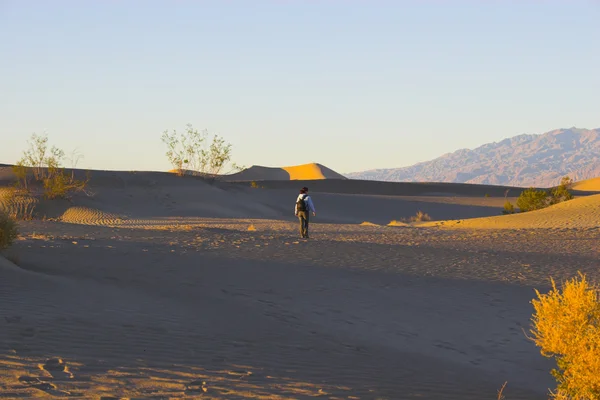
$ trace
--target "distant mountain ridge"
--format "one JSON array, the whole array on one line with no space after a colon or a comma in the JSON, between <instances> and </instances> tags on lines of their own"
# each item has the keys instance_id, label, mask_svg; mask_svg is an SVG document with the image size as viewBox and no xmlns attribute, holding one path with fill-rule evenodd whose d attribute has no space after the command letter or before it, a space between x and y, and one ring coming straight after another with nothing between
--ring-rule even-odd
<instances>
[{"instance_id":1,"label":"distant mountain ridge","mask_svg":"<svg viewBox=\"0 0 600 400\"><path fill-rule=\"evenodd\" d=\"M447 182L519 186L549 187L557 184L563 176L567 175L575 180L583 180L600 176L600 129L579 129L574 127L567 129L558 129L539 135L525 134L506 139L499 142L489 143L474 149L463 149L443 155L433 160L416 164L408 167L370 170L345 174L347 178L356 179L403 182Z\"/></svg>"}]
</instances>

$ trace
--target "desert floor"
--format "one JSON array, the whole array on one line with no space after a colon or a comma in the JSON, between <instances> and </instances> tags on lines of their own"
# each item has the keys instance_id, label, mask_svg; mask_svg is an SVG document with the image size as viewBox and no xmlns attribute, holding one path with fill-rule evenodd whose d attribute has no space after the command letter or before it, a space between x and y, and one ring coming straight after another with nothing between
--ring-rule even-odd
<instances>
[{"instance_id":1,"label":"desert floor","mask_svg":"<svg viewBox=\"0 0 600 400\"><path fill-rule=\"evenodd\" d=\"M480 229L474 226L390 226L337 221L344 214L327 207L329 194L314 194L315 204L323 209L311 224L311 240L298 240L291 207L268 208L277 218L208 217L209 210L195 212L186 205L163 202L170 215L152 216L150 201L131 203L130 214L139 209L138 219L96 218L95 223L81 207L64 213L62 219L20 222L21 238L0 260L0 398L207 398L299 399L315 397L336 399L495 399L499 388L507 380L506 399L545 399L554 384L549 372L554 363L544 357L527 337L535 289L548 290L549 276L562 280L583 271L592 279L600 278L598 266L600 231L592 220L569 227ZM375 197L367 210L393 200ZM452 214L456 200L439 201ZM124 203L115 190L111 210ZM353 196L346 213L352 215L353 204L363 200ZM225 213L221 199L212 214ZM135 190L122 196L136 199ZM421 199L421 206L437 202ZM251 194L256 201L266 194Z\"/></svg>"}]
</instances>

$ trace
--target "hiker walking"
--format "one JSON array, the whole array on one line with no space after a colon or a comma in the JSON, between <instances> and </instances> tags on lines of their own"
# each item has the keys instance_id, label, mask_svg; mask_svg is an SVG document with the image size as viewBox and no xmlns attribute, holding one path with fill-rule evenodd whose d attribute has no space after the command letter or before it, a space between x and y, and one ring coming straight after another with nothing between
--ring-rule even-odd
<instances>
[{"instance_id":1,"label":"hiker walking","mask_svg":"<svg viewBox=\"0 0 600 400\"><path fill-rule=\"evenodd\" d=\"M295 215L299 218L300 226L300 233L302 238L309 238L309 213L312 212L313 216L316 216L316 211L312 200L308 194L308 187L303 187L300 191L300 193L296 201L295 210Z\"/></svg>"}]
</instances>

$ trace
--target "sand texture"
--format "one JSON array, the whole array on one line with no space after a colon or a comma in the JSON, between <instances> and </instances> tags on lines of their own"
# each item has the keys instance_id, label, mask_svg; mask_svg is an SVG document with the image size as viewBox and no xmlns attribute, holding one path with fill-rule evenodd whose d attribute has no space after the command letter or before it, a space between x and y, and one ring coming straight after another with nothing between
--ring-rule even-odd
<instances>
[{"instance_id":1,"label":"sand texture","mask_svg":"<svg viewBox=\"0 0 600 400\"><path fill-rule=\"evenodd\" d=\"M285 181L268 183L264 189L241 183L208 183L199 178L157 173L119 173L94 171L88 196L79 194L67 201L41 204L53 216L20 222L21 238L0 257L0 398L283 399L492 399L506 380L506 399L545 399L553 381L548 371L553 367L526 337L535 289L547 290L549 275L561 281L581 271L598 280L598 228L593 224L600 208L600 196L586 196L537 212L502 217L503 189L484 197L472 186L422 185L403 186L407 191L355 181L336 180L329 189L311 191L318 213L312 220L310 241L299 240L293 207L298 188ZM437 221L418 223L402 222L422 209Z\"/></svg>"}]
</instances>

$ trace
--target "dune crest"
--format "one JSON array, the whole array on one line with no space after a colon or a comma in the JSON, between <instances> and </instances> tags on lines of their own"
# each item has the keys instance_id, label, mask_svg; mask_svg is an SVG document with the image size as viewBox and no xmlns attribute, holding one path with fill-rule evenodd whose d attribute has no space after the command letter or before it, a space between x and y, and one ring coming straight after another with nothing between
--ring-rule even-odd
<instances>
[{"instance_id":1,"label":"dune crest","mask_svg":"<svg viewBox=\"0 0 600 400\"><path fill-rule=\"evenodd\" d=\"M310 163L294 166L276 167L253 166L237 173L222 177L227 181L240 181L295 180L313 180L336 179L347 179L342 175L318 163Z\"/></svg>"},{"instance_id":2,"label":"dune crest","mask_svg":"<svg viewBox=\"0 0 600 400\"><path fill-rule=\"evenodd\" d=\"M334 172L319 164L313 163L299 165L295 166L283 167L284 170L290 174L290 180L309 180L328 179L329 175L338 174Z\"/></svg>"}]
</instances>

